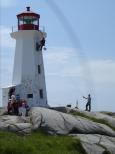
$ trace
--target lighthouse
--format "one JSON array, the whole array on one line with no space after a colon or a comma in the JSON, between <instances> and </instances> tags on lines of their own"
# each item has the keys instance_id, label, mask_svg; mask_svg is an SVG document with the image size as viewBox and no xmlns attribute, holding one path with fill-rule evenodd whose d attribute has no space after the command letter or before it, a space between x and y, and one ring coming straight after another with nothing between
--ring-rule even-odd
<instances>
[{"instance_id":1,"label":"lighthouse","mask_svg":"<svg viewBox=\"0 0 115 154\"><path fill-rule=\"evenodd\" d=\"M8 85L2 89L2 103L4 107L8 101L9 97L9 92L13 89L15 89L14 94L22 100L26 100L29 106L32 107L40 106L44 107L48 107L47 100L46 86L45 79L44 69L43 56L43 49L45 45L46 34L44 31L40 30L39 23L40 15L31 11L29 6L28 8L27 6L27 10L17 15L17 19L18 23L17 28L19 30L15 31L13 30L11 34L10 34L12 38L16 40L15 54L14 59L13 70L12 77L12 81L11 85Z\"/></svg>"}]
</instances>

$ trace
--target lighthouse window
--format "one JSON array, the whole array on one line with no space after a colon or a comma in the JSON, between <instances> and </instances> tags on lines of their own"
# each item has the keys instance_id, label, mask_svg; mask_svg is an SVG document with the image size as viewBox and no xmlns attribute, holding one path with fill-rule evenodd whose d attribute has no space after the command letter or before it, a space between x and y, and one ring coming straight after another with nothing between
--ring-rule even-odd
<instances>
[{"instance_id":1,"label":"lighthouse window","mask_svg":"<svg viewBox=\"0 0 115 154\"><path fill-rule=\"evenodd\" d=\"M39 92L40 98L43 99L43 89L40 89Z\"/></svg>"},{"instance_id":2,"label":"lighthouse window","mask_svg":"<svg viewBox=\"0 0 115 154\"><path fill-rule=\"evenodd\" d=\"M42 73L41 72L41 68L39 64L38 66L38 74Z\"/></svg>"},{"instance_id":3,"label":"lighthouse window","mask_svg":"<svg viewBox=\"0 0 115 154\"><path fill-rule=\"evenodd\" d=\"M36 51L39 51L39 44L40 43L36 42Z\"/></svg>"},{"instance_id":4,"label":"lighthouse window","mask_svg":"<svg viewBox=\"0 0 115 154\"><path fill-rule=\"evenodd\" d=\"M27 94L27 98L33 98L33 94Z\"/></svg>"}]
</instances>

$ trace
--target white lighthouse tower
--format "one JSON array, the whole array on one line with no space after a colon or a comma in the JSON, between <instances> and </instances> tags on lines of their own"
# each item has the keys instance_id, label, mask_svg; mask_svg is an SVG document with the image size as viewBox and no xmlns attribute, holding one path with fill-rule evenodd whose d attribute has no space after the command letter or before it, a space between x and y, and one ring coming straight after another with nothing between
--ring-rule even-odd
<instances>
[{"instance_id":1,"label":"white lighthouse tower","mask_svg":"<svg viewBox=\"0 0 115 154\"><path fill-rule=\"evenodd\" d=\"M15 31L11 33L11 37L16 40L16 44L14 61L14 65L12 79L12 85L8 87L3 88L3 106L6 106L6 99L8 102L8 94L11 88L14 87L15 89L15 95L19 97L23 100L26 100L30 107L35 106L42 106L46 107L48 106L47 101L47 97L45 80L44 67L43 61L42 48L45 44L46 33L40 30L39 27L39 21L40 15L35 13L30 10L30 7L27 7L27 11L17 15L18 23L18 31Z\"/></svg>"}]
</instances>

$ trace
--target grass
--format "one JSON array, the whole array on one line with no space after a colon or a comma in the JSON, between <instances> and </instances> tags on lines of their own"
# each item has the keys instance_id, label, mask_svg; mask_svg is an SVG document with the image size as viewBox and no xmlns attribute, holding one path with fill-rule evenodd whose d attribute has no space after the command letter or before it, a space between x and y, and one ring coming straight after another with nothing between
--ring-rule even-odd
<instances>
[{"instance_id":1,"label":"grass","mask_svg":"<svg viewBox=\"0 0 115 154\"><path fill-rule=\"evenodd\" d=\"M111 154L111 152L109 151L104 151L103 154Z\"/></svg>"},{"instance_id":2,"label":"grass","mask_svg":"<svg viewBox=\"0 0 115 154\"><path fill-rule=\"evenodd\" d=\"M112 117L114 117L115 116L115 112L109 112L105 111L104 113L103 111L100 113L103 113Z\"/></svg>"},{"instance_id":3,"label":"grass","mask_svg":"<svg viewBox=\"0 0 115 154\"><path fill-rule=\"evenodd\" d=\"M115 127L111 126L107 121L103 119L99 119L85 115L84 113L74 111L73 113L73 110L70 114L77 116L80 116L88 119L94 122L104 124L111 128L111 129L115 131Z\"/></svg>"},{"instance_id":4,"label":"grass","mask_svg":"<svg viewBox=\"0 0 115 154\"><path fill-rule=\"evenodd\" d=\"M4 131L0 131L0 154L86 154L86 153L81 144L79 139L73 139L72 137L68 136L52 136L47 134L40 131L34 132L31 135L27 136L20 136L14 133Z\"/></svg>"}]
</instances>

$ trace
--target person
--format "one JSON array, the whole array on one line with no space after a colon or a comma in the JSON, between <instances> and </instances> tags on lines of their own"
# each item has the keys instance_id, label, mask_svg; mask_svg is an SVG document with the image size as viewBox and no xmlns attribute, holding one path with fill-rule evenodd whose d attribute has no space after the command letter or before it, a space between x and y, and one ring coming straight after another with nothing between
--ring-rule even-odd
<instances>
[{"instance_id":1,"label":"person","mask_svg":"<svg viewBox=\"0 0 115 154\"><path fill-rule=\"evenodd\" d=\"M20 101L20 95L18 93L16 96L16 100L19 101Z\"/></svg>"},{"instance_id":2,"label":"person","mask_svg":"<svg viewBox=\"0 0 115 154\"><path fill-rule=\"evenodd\" d=\"M11 98L11 96L14 95L15 91L15 87L11 87L13 88L10 88L8 94L10 100Z\"/></svg>"},{"instance_id":3,"label":"person","mask_svg":"<svg viewBox=\"0 0 115 154\"><path fill-rule=\"evenodd\" d=\"M22 100L22 103L20 107L19 108L19 115L25 117L26 115L26 107L25 100Z\"/></svg>"},{"instance_id":4,"label":"person","mask_svg":"<svg viewBox=\"0 0 115 154\"><path fill-rule=\"evenodd\" d=\"M7 107L7 111L9 115L12 115L12 108L11 99L9 99Z\"/></svg>"},{"instance_id":5,"label":"person","mask_svg":"<svg viewBox=\"0 0 115 154\"><path fill-rule=\"evenodd\" d=\"M91 97L89 93L88 96L89 97L85 97L83 96L84 99L87 99L86 107L86 111L89 111L90 113L91 109Z\"/></svg>"},{"instance_id":6,"label":"person","mask_svg":"<svg viewBox=\"0 0 115 154\"><path fill-rule=\"evenodd\" d=\"M40 46L39 50L42 50L43 46L45 46L45 38L43 36L43 38L40 42Z\"/></svg>"},{"instance_id":7,"label":"person","mask_svg":"<svg viewBox=\"0 0 115 154\"><path fill-rule=\"evenodd\" d=\"M26 114L27 117L28 115L28 111L29 113L30 108L26 101L25 102Z\"/></svg>"},{"instance_id":8,"label":"person","mask_svg":"<svg viewBox=\"0 0 115 154\"><path fill-rule=\"evenodd\" d=\"M18 101L17 103L15 95L12 95L11 98L12 110L14 115L18 115L19 111L18 110Z\"/></svg>"}]
</instances>

